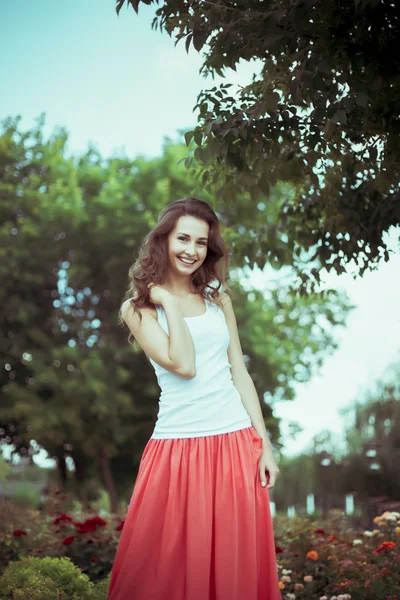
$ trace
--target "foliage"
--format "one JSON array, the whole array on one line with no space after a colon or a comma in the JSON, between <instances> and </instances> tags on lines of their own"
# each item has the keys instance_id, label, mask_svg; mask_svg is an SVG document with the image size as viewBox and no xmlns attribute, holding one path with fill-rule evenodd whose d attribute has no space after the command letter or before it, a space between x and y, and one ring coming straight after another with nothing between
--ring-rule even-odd
<instances>
[{"instance_id":1,"label":"foliage","mask_svg":"<svg viewBox=\"0 0 400 600\"><path fill-rule=\"evenodd\" d=\"M89 600L93 585L87 576L80 572L68 558L51 558L25 557L19 561L11 563L0 578L0 598L12 598L16 600L54 600L56 596L61 600Z\"/></svg>"},{"instance_id":2,"label":"foliage","mask_svg":"<svg viewBox=\"0 0 400 600\"><path fill-rule=\"evenodd\" d=\"M92 593L90 597L90 600L107 600L108 590L110 583L110 575L105 578L95 585Z\"/></svg>"},{"instance_id":3,"label":"foliage","mask_svg":"<svg viewBox=\"0 0 400 600\"><path fill-rule=\"evenodd\" d=\"M395 3L364 0L354 2L287 0L229 2L222 0L212 2L176 0L116 0L117 13L125 3L138 11L139 4L158 5L152 27L163 29L178 42L184 41L187 52L191 44L204 57L200 73L225 77L243 61L251 62L257 72L250 83L233 91L231 84L224 82L200 93L195 107L198 111L198 126L185 134L187 143L194 141L197 147L186 159L186 164L201 167L203 185L208 189L217 189L229 208L223 213L229 224L242 221L243 213L230 212L232 201L246 193L246 213L251 225L244 223L245 231L256 230L259 239L248 253L250 265L264 266L266 260L273 264L294 264L305 287L319 280L320 265L341 273L354 258L359 274L390 256L382 234L400 223L400 156L398 103L400 96L398 39L400 34L399 6ZM278 218L271 221L267 219L270 203L276 206ZM281 194L278 182L291 183L291 194ZM313 252L306 257L303 250Z\"/></svg>"},{"instance_id":4,"label":"foliage","mask_svg":"<svg viewBox=\"0 0 400 600\"><path fill-rule=\"evenodd\" d=\"M352 483L361 498L377 497L394 500L398 500L400 496L399 465L400 461L400 362L392 364L392 372L385 375L377 382L375 390L370 390L364 399L360 398L349 407L343 410L346 421L347 465L344 475L347 481Z\"/></svg>"}]
</instances>

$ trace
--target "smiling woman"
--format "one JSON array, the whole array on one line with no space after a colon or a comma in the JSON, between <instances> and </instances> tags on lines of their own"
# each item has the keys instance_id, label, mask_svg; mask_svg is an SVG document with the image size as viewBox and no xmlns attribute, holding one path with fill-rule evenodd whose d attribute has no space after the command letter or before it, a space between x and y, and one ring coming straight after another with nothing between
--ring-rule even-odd
<instances>
[{"instance_id":1,"label":"smiling woman","mask_svg":"<svg viewBox=\"0 0 400 600\"><path fill-rule=\"evenodd\" d=\"M112 571L108 600L146 600L150 598L167 598L173 600L281 600L275 556L275 547L268 491L274 484L279 471L272 453L255 389L244 363L231 300L227 294L218 291L225 281L228 254L219 230L218 218L208 204L195 198L187 198L168 205L160 214L157 225L148 235L130 272L132 282L121 308L121 317L153 366L161 390L157 420L151 437L144 450Z\"/></svg>"}]
</instances>

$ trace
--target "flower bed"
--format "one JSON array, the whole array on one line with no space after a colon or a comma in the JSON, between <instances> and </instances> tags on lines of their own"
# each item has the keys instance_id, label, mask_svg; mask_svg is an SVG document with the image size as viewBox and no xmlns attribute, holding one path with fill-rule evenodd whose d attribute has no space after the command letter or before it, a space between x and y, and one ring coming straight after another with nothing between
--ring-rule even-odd
<instances>
[{"instance_id":1,"label":"flower bed","mask_svg":"<svg viewBox=\"0 0 400 600\"><path fill-rule=\"evenodd\" d=\"M283 600L400 600L400 512L386 512L374 519L374 527L369 531L355 531L349 528L346 515L339 511L334 512L324 521L297 516L293 518L276 515L274 522L277 562ZM3 534L0 538L0 573L11 575L9 568L25 571L27 564L15 562L25 557L45 557L49 559L66 559L74 570L85 577L88 583L88 599L95 592L100 595L92 598L106 598L107 582L124 522L122 517L101 513L96 515L73 511L64 497L57 498L52 504L48 504L45 511L37 511L16 509L11 503L0 506L0 525ZM21 600L26 596L13 596ZM31 585L35 583L28 576ZM30 600L35 598L33 591ZM63 600L70 597L62 595Z\"/></svg>"},{"instance_id":2,"label":"flower bed","mask_svg":"<svg viewBox=\"0 0 400 600\"><path fill-rule=\"evenodd\" d=\"M276 524L276 549L282 596L284 600L306 599L319 600L400 600L400 555L399 551L400 533L400 512L386 512L374 519L375 530L356 533L344 527L345 519L341 513L323 523L317 523L306 518L282 519Z\"/></svg>"},{"instance_id":3,"label":"flower bed","mask_svg":"<svg viewBox=\"0 0 400 600\"><path fill-rule=\"evenodd\" d=\"M0 510L3 518L2 525L3 534L0 538L0 575L8 564L25 556L46 557L67 557L93 582L98 582L105 578L110 572L124 521L116 516L108 514L106 519L98 515L91 515L82 513L76 514L70 514L62 512L55 516L54 510L44 512L28 510L23 512L19 509L15 512L11 503L2 503Z\"/></svg>"}]
</instances>

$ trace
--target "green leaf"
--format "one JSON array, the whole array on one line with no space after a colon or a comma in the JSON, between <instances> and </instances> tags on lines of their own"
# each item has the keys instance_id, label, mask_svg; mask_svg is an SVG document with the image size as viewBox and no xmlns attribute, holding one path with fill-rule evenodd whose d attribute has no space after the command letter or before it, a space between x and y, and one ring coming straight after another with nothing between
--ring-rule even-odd
<instances>
[{"instance_id":1,"label":"green leaf","mask_svg":"<svg viewBox=\"0 0 400 600\"><path fill-rule=\"evenodd\" d=\"M185 140L186 145L189 146L192 139L193 139L194 135L194 131L189 131L184 134Z\"/></svg>"},{"instance_id":2,"label":"green leaf","mask_svg":"<svg viewBox=\"0 0 400 600\"><path fill-rule=\"evenodd\" d=\"M196 51L200 52L208 36L208 35L207 31L201 30L194 30L193 33L193 45Z\"/></svg>"},{"instance_id":3,"label":"green leaf","mask_svg":"<svg viewBox=\"0 0 400 600\"><path fill-rule=\"evenodd\" d=\"M367 108L368 106L368 96L364 93L359 93L356 97L356 104L364 108Z\"/></svg>"},{"instance_id":4,"label":"green leaf","mask_svg":"<svg viewBox=\"0 0 400 600\"><path fill-rule=\"evenodd\" d=\"M194 134L194 139L195 143L199 146L201 146L202 142L202 140L203 136L201 131L195 131Z\"/></svg>"}]
</instances>

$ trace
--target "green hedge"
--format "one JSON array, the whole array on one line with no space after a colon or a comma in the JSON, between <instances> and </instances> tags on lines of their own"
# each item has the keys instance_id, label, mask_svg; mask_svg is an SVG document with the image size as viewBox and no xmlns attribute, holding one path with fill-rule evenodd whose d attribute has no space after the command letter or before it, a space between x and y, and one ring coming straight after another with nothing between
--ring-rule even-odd
<instances>
[{"instance_id":1,"label":"green hedge","mask_svg":"<svg viewBox=\"0 0 400 600\"><path fill-rule=\"evenodd\" d=\"M0 578L0 598L10 600L106 600L109 581L109 577L96 585L91 582L89 578L76 567L70 559L65 557L57 558L46 557L42 558L34 557L26 557L20 560L10 563Z\"/></svg>"}]
</instances>

